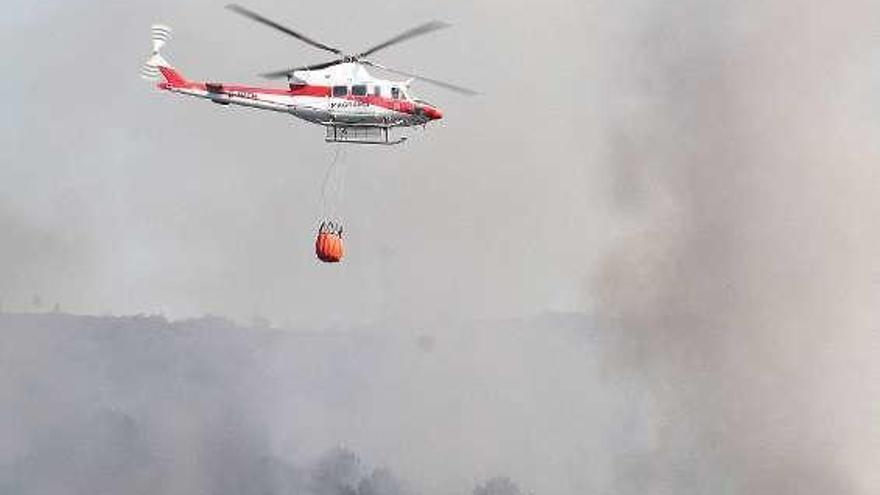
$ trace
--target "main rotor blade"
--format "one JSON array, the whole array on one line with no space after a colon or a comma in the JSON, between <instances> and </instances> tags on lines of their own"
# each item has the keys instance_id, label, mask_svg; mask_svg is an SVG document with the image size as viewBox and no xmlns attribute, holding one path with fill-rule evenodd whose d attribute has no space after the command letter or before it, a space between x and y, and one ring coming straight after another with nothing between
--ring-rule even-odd
<instances>
[{"instance_id":1,"label":"main rotor blade","mask_svg":"<svg viewBox=\"0 0 880 495\"><path fill-rule=\"evenodd\" d=\"M427 33L446 28L452 25L439 21L431 21L408 30L382 43L376 45L357 55L357 57L365 57L390 46Z\"/></svg>"},{"instance_id":2,"label":"main rotor blade","mask_svg":"<svg viewBox=\"0 0 880 495\"><path fill-rule=\"evenodd\" d=\"M303 71L318 70L337 65L344 62L346 59L337 59L332 61L304 66L260 74L260 76L269 79L276 79L285 77L297 71Z\"/></svg>"},{"instance_id":3,"label":"main rotor blade","mask_svg":"<svg viewBox=\"0 0 880 495\"><path fill-rule=\"evenodd\" d=\"M387 67L377 63L366 60L359 60L360 63L393 73L407 77L420 80L462 94L470 96L478 95L479 93L470 89L434 79L403 71Z\"/></svg>"},{"instance_id":4,"label":"main rotor blade","mask_svg":"<svg viewBox=\"0 0 880 495\"><path fill-rule=\"evenodd\" d=\"M275 22L255 12L236 4L228 4L226 8L244 16L280 31L308 44L314 47L331 52L338 55L342 55L342 51L311 39L293 30Z\"/></svg>"}]
</instances>

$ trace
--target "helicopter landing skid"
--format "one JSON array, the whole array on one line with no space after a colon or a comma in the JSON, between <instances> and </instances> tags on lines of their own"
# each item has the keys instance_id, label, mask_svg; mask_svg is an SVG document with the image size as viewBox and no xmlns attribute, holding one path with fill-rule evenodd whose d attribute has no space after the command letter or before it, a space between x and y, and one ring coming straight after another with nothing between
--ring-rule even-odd
<instances>
[{"instance_id":1,"label":"helicopter landing skid","mask_svg":"<svg viewBox=\"0 0 880 495\"><path fill-rule=\"evenodd\" d=\"M402 136L394 139L390 136L390 131L389 127L379 126L368 126L325 124L326 131L325 142L332 142L358 144L394 145L403 143L407 138Z\"/></svg>"}]
</instances>

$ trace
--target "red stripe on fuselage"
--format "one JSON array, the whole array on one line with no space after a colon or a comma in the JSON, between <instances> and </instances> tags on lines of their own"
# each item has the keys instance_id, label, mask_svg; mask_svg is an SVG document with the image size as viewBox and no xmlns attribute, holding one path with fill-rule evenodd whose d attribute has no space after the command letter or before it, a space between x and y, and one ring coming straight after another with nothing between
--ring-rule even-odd
<instances>
[{"instance_id":1,"label":"red stripe on fuselage","mask_svg":"<svg viewBox=\"0 0 880 495\"><path fill-rule=\"evenodd\" d=\"M230 93L234 92L258 94L292 96L308 96L321 97L330 95L330 87L326 86L315 86L311 85L295 86L291 89L283 88L269 88L240 85L233 85L223 84L222 86L224 93ZM196 89L207 90L205 83L194 83L191 89Z\"/></svg>"},{"instance_id":2,"label":"red stripe on fuselage","mask_svg":"<svg viewBox=\"0 0 880 495\"><path fill-rule=\"evenodd\" d=\"M218 83L222 85L223 94L233 96L237 93L247 93L261 95L301 96L322 97L327 97L331 95L331 87L314 85L294 85L289 88L269 88L239 85L230 85ZM356 101L406 114L415 114L417 107L412 101L395 99L372 95L358 96L348 95L339 99ZM181 85L172 85L177 88L183 88L207 91L207 84L203 82L193 82L187 81ZM429 110L428 117L432 116ZM160 87L166 86L160 83ZM171 89L166 87L162 89Z\"/></svg>"},{"instance_id":3,"label":"red stripe on fuselage","mask_svg":"<svg viewBox=\"0 0 880 495\"><path fill-rule=\"evenodd\" d=\"M222 83L211 83L222 87L222 94L233 93L245 93L271 95L294 96L307 96L322 97L330 95L330 87L309 85L295 86L290 89L284 88L270 88L239 85L233 85ZM173 85L174 87L206 91L208 92L207 83L203 82L186 82L185 84ZM160 87L164 85L160 84Z\"/></svg>"},{"instance_id":4,"label":"red stripe on fuselage","mask_svg":"<svg viewBox=\"0 0 880 495\"><path fill-rule=\"evenodd\" d=\"M321 97L330 96L331 92L331 88L327 86L299 85L293 85L290 92L293 96L308 96Z\"/></svg>"},{"instance_id":5,"label":"red stripe on fuselage","mask_svg":"<svg viewBox=\"0 0 880 495\"><path fill-rule=\"evenodd\" d=\"M379 96L369 95L365 96L348 96L343 98L349 100L356 101L403 113L413 114L415 110L415 105L407 100L396 100Z\"/></svg>"},{"instance_id":6,"label":"red stripe on fuselage","mask_svg":"<svg viewBox=\"0 0 880 495\"><path fill-rule=\"evenodd\" d=\"M421 114L432 120L442 118L442 112L438 109L424 103L418 104L408 100L392 99L384 97L371 95L365 96L349 96L345 99L361 102L402 113L411 114L416 115L421 109Z\"/></svg>"}]
</instances>

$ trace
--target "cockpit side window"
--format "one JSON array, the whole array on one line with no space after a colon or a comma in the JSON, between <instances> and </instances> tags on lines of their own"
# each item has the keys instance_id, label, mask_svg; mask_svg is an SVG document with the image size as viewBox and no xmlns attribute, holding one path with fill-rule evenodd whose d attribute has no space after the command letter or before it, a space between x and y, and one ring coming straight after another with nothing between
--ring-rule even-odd
<instances>
[{"instance_id":1,"label":"cockpit side window","mask_svg":"<svg viewBox=\"0 0 880 495\"><path fill-rule=\"evenodd\" d=\"M334 97L343 97L347 96L348 92L348 87L346 86L333 86L332 91L333 98Z\"/></svg>"},{"instance_id":2,"label":"cockpit side window","mask_svg":"<svg viewBox=\"0 0 880 495\"><path fill-rule=\"evenodd\" d=\"M392 99L400 99L400 89L397 87L392 87L391 90L391 95Z\"/></svg>"},{"instance_id":3,"label":"cockpit side window","mask_svg":"<svg viewBox=\"0 0 880 495\"><path fill-rule=\"evenodd\" d=\"M355 96L366 96L367 92L367 86L365 85L355 85L351 87L352 91L352 95Z\"/></svg>"}]
</instances>

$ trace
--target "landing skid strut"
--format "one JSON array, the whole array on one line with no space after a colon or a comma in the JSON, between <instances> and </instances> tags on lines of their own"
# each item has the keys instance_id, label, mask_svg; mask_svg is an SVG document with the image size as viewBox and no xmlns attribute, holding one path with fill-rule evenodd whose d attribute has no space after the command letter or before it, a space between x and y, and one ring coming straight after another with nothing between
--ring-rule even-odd
<instances>
[{"instance_id":1,"label":"landing skid strut","mask_svg":"<svg viewBox=\"0 0 880 495\"><path fill-rule=\"evenodd\" d=\"M364 126L329 124L325 124L326 133L325 138L325 142L333 142L359 144L396 145L404 142L407 138L403 136L393 139L390 135L390 128L386 126Z\"/></svg>"}]
</instances>

